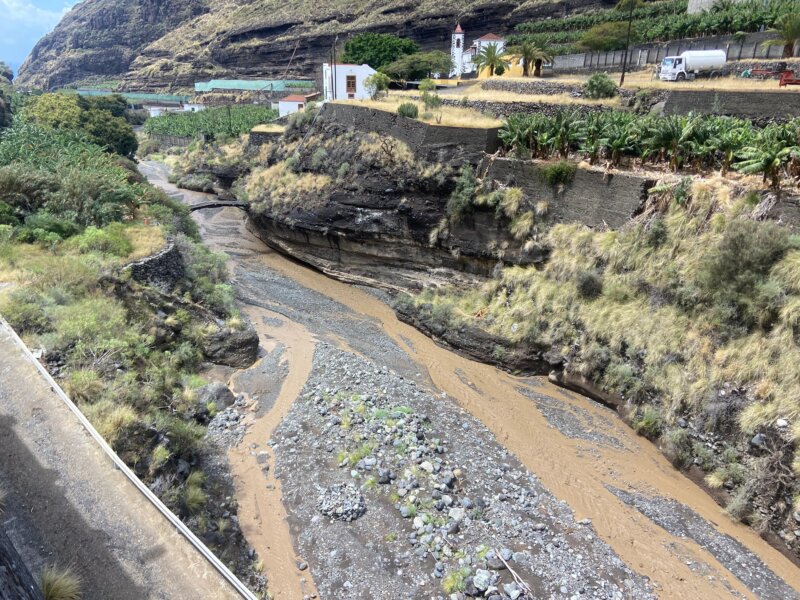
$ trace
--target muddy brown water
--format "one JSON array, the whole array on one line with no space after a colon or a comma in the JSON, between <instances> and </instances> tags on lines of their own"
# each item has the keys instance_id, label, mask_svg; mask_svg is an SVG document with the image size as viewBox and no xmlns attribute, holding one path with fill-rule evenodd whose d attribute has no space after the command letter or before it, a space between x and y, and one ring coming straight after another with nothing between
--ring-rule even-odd
<instances>
[{"instance_id":1,"label":"muddy brown water","mask_svg":"<svg viewBox=\"0 0 800 600\"><path fill-rule=\"evenodd\" d=\"M430 379L430 385L451 398L484 423L505 446L560 499L568 503L578 519L590 518L597 533L632 569L649 578L660 598L702 598L759 597L743 584L735 564L731 570L687 535L675 536L625 502L613 490L660 497L686 507L722 534L732 537L796 591L800 592L800 570L749 528L730 519L708 494L670 465L657 448L591 400L552 385L545 378L523 379L468 359L442 347L412 327L399 321L391 308L375 296L356 287L332 279L271 250L247 230L244 213L235 209L195 212L205 242L214 249L228 252L233 270L244 261L275 272L363 317L364 322L380 328ZM242 308L260 332L263 344L283 344L289 373L273 406L261 417L254 416L244 443L229 454L237 489L243 532L262 558L274 598L301 598L315 588L307 571L299 572L280 494L280 483L258 466L249 442L264 444L289 409L310 371L315 341L314 333L281 315L282 326L266 325L274 314L263 308L249 305ZM568 436L561 429L552 426L526 389L540 391L578 415L587 431L596 430L619 443L611 444ZM207 195L179 190L165 182L163 168L147 163L142 170L153 183L191 203L207 200Z\"/></svg>"}]
</instances>

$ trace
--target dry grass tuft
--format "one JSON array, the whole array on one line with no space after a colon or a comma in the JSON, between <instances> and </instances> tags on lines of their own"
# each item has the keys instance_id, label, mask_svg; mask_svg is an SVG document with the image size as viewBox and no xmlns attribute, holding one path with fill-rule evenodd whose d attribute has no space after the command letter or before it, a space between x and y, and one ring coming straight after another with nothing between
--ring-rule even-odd
<instances>
[{"instance_id":1,"label":"dry grass tuft","mask_svg":"<svg viewBox=\"0 0 800 600\"><path fill-rule=\"evenodd\" d=\"M40 585L44 600L80 600L81 596L81 582L80 578L71 568L59 569L54 566L49 566L44 569L40 578Z\"/></svg>"}]
</instances>

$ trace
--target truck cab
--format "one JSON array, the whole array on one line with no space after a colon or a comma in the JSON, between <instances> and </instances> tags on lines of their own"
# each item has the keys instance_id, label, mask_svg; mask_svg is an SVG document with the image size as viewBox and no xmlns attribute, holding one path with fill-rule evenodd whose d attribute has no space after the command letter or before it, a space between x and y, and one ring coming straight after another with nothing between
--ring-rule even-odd
<instances>
[{"instance_id":1,"label":"truck cab","mask_svg":"<svg viewBox=\"0 0 800 600\"><path fill-rule=\"evenodd\" d=\"M685 68L686 61L680 56L668 56L663 59L659 75L660 79L664 81L682 81L687 79L691 79L693 75L687 72Z\"/></svg>"}]
</instances>

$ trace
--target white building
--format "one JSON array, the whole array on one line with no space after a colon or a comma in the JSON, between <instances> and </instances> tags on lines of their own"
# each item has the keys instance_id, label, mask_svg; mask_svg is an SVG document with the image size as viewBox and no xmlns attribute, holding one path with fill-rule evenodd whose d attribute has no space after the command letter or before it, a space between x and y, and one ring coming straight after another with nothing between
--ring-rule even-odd
<instances>
[{"instance_id":1,"label":"white building","mask_svg":"<svg viewBox=\"0 0 800 600\"><path fill-rule=\"evenodd\" d=\"M279 100L278 105L279 117L281 117L303 110L309 102L313 101L318 94L317 93L309 95L289 95Z\"/></svg>"},{"instance_id":2,"label":"white building","mask_svg":"<svg viewBox=\"0 0 800 600\"><path fill-rule=\"evenodd\" d=\"M452 70L450 74L451 77L458 77L463 74L472 73L476 70L474 59L484 48L490 45L496 45L499 53L503 52L506 46L506 40L496 34L490 33L474 40L472 44L468 49L464 47L465 33L458 23L452 35L451 50Z\"/></svg>"},{"instance_id":3,"label":"white building","mask_svg":"<svg viewBox=\"0 0 800 600\"><path fill-rule=\"evenodd\" d=\"M367 78L377 72L368 65L336 64L323 63L323 94L325 100L367 99L371 96L364 83Z\"/></svg>"}]
</instances>

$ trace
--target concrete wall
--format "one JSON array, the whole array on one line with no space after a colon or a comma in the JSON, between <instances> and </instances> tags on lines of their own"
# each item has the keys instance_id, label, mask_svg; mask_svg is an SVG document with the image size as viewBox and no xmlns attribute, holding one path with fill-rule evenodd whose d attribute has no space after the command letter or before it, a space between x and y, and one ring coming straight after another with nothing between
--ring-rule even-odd
<instances>
[{"instance_id":1,"label":"concrete wall","mask_svg":"<svg viewBox=\"0 0 800 600\"><path fill-rule=\"evenodd\" d=\"M753 59L776 59L781 57L783 49L779 46L764 46L763 41L776 38L774 34L765 32L747 34L742 41L730 36L710 36L699 38L692 38L667 42L657 42L638 45L631 48L628 63L629 67L636 68L659 64L664 57L676 55L688 50L707 50L720 49L725 50L729 61ZM556 56L553 63L553 71L608 70L621 69L624 51L608 52L584 53Z\"/></svg>"},{"instance_id":2,"label":"concrete wall","mask_svg":"<svg viewBox=\"0 0 800 600\"><path fill-rule=\"evenodd\" d=\"M749 118L760 124L770 121L784 121L800 115L800 94L795 91L777 91L772 92L718 92L710 90L687 90L673 91L668 94L664 107L664 114L686 114L690 112L705 114L717 114Z\"/></svg>"},{"instance_id":3,"label":"concrete wall","mask_svg":"<svg viewBox=\"0 0 800 600\"><path fill-rule=\"evenodd\" d=\"M376 133L393 137L406 143L414 153L431 160L441 161L446 156L446 162L453 164L462 164L466 162L477 164L484 153L493 154L499 147L498 128L466 128L431 125L421 121L400 116L395 113L348 104L328 104L324 105L318 118L334 120L338 123L359 131Z\"/></svg>"},{"instance_id":4,"label":"concrete wall","mask_svg":"<svg viewBox=\"0 0 800 600\"><path fill-rule=\"evenodd\" d=\"M541 168L549 163L542 161L524 161L513 159L486 157L479 169L479 176L505 184L522 188L528 198L547 201L549 205L547 222L577 222L593 228L604 227L619 228L640 210L647 198L649 189L656 184L654 180L627 173L607 174L600 170L577 169L571 182L561 187L552 187L542 177Z\"/></svg>"}]
</instances>

